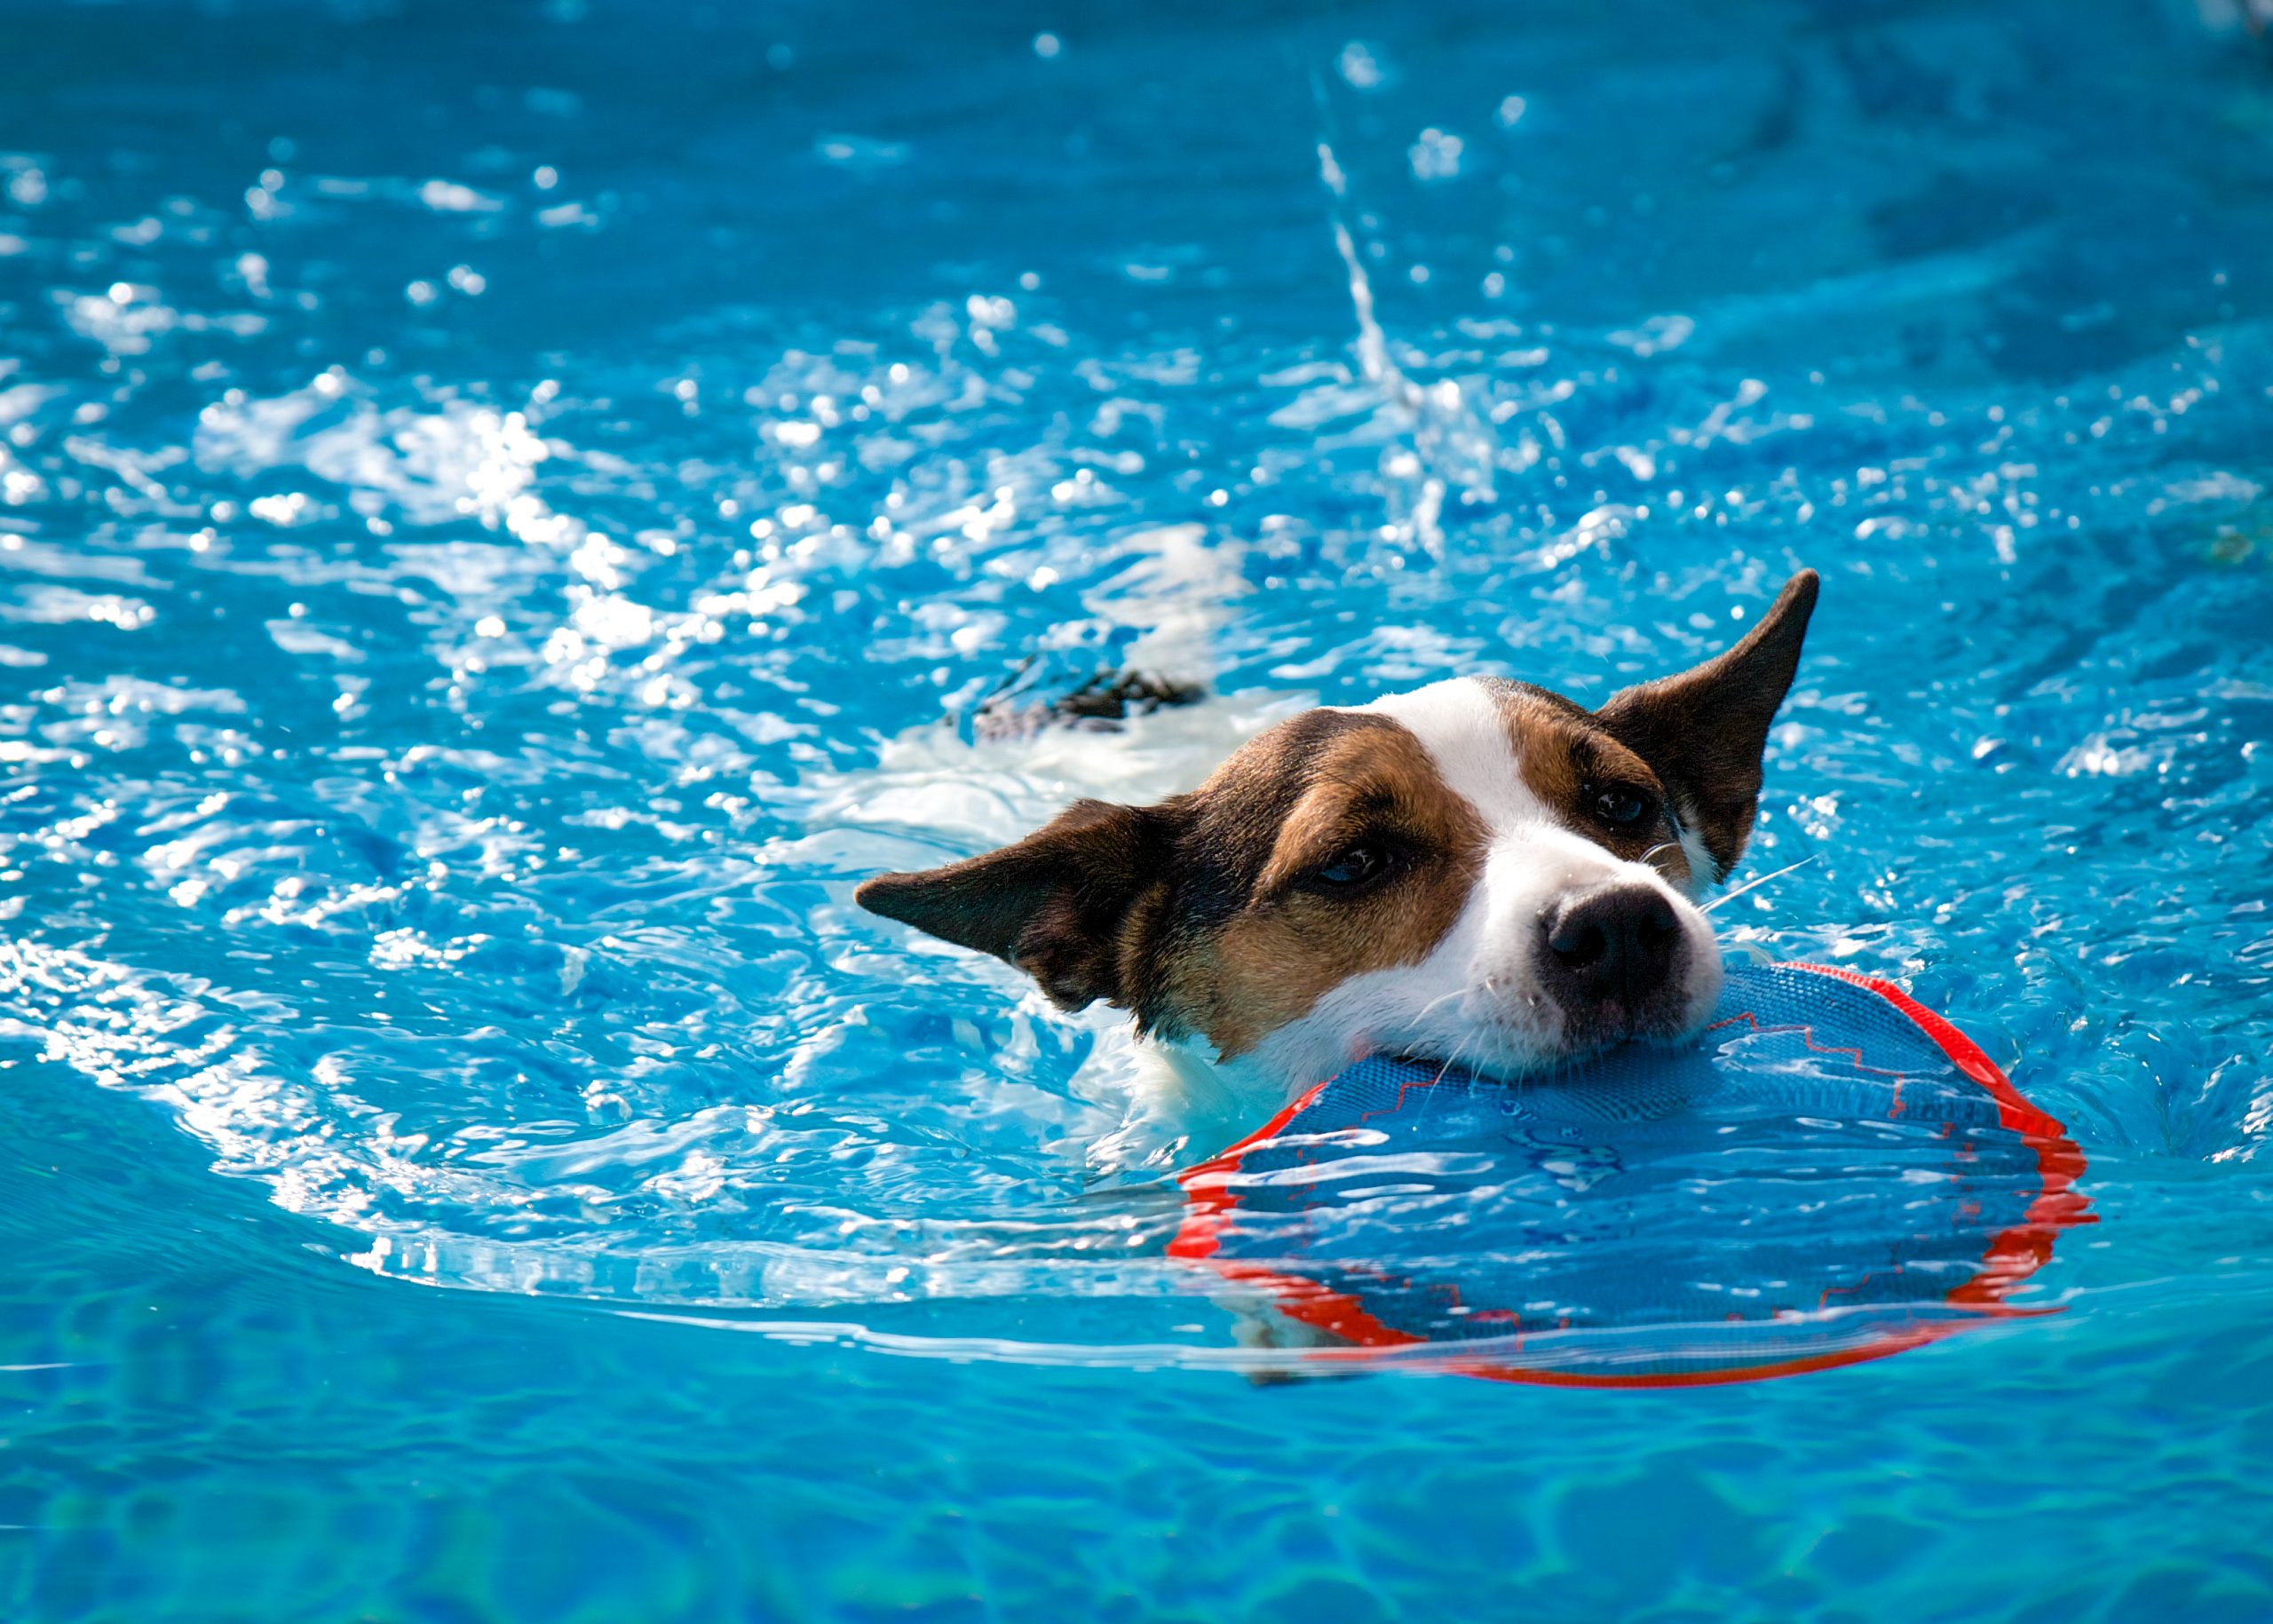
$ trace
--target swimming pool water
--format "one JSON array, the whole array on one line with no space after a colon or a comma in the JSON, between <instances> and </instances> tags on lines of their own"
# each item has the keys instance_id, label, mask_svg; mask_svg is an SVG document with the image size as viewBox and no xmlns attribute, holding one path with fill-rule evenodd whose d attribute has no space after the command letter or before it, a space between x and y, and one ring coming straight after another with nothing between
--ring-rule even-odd
<instances>
[{"instance_id":1,"label":"swimming pool water","mask_svg":"<svg viewBox=\"0 0 2273 1624\"><path fill-rule=\"evenodd\" d=\"M2272 1615L2272 823L2273 65L2214 5L1262 5L465 7L342 4L0 8L0 1615L12 1620L1029 1618L2256 1619ZM1808 861L1716 913L1732 949L1888 976L1953 1018L2084 1147L2095 1224L2064 1235L2016 1319L1872 1365L1748 1386L1648 1395L1529 1390L1420 1373L1255 1385L1232 1318L1178 1259L1173 1167L1208 1148L1134 1110L1110 1022L1051 1014L1004 968L923 943L851 905L859 877L978 850L1086 787L1153 795L1283 708L1491 669L1593 698L1720 647L1801 564L1826 578L1743 878ZM1002 710L1152 660L1216 696L1113 734L996 737Z\"/></svg>"}]
</instances>

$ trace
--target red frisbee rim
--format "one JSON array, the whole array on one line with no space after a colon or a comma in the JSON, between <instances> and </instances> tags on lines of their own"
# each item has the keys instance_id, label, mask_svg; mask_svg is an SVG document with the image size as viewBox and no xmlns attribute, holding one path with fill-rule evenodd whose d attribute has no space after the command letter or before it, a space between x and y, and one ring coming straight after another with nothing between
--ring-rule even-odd
<instances>
[{"instance_id":1,"label":"red frisbee rim","mask_svg":"<svg viewBox=\"0 0 2273 1624\"><path fill-rule=\"evenodd\" d=\"M2049 1260L2060 1232L2095 1219L2076 1185L2088 1168L2085 1156L2061 1123L2029 1101L1992 1060L1956 1026L1888 981L1836 967L1788 962L1776 967L1826 976L1873 993L1907 1018L1995 1103L2000 1126L2019 1137L2034 1156L2040 1187L2021 1220L1992 1236L1975 1274L1940 1298L1962 1317L1886 1330L1852 1346L1773 1360L1687 1370L1632 1373L1563 1370L1451 1352L1424 1367L1500 1382L1540 1386L1624 1390L1685 1388L1761 1381L1859 1364L1907 1351L1993 1320L2057 1313L2059 1308L2016 1308L2005 1300ZM1224 1279L1264 1290L1287 1317L1344 1340L1350 1346L1302 1351L1303 1362L1365 1362L1391 1350L1430 1346L1430 1340L1382 1323L1354 1295L1335 1291L1306 1278L1221 1255L1222 1232L1240 1201L1231 1183L1247 1151L1272 1138L1331 1086L1331 1080L1312 1087L1260 1128L1217 1155L1177 1174L1189 1209L1167 1254L1208 1266ZM1715 1023L1709 1030L1745 1022L1763 1032L1796 1032L1811 1050L1847 1055L1858 1070L1868 1071L1859 1050L1816 1044L1810 1026L1763 1026L1742 1011ZM1899 1117L1904 1109L1897 1083L1889 1114Z\"/></svg>"}]
</instances>

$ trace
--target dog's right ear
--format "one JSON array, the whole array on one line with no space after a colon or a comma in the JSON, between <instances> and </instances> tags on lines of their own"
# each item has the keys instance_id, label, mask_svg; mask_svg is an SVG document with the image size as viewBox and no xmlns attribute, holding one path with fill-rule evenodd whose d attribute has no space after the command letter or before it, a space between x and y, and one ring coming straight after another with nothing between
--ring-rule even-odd
<instances>
[{"instance_id":1,"label":"dog's right ear","mask_svg":"<svg viewBox=\"0 0 2273 1624\"><path fill-rule=\"evenodd\" d=\"M1074 1010L1099 999L1132 1009L1138 1005L1146 926L1157 916L1157 893L1165 893L1170 852L1180 815L1176 804L1139 808L1081 799L1033 836L994 852L925 872L885 874L865 882L854 894L859 906L946 940L996 956L1031 974L1059 1006Z\"/></svg>"}]
</instances>

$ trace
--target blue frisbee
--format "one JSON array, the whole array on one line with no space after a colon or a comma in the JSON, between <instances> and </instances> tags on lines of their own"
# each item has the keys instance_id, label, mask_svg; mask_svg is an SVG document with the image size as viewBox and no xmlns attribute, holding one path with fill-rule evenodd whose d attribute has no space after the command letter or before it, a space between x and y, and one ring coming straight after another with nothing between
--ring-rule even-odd
<instances>
[{"instance_id":1,"label":"blue frisbee","mask_svg":"<svg viewBox=\"0 0 2273 1624\"><path fill-rule=\"evenodd\" d=\"M1324 1336L1305 1359L1409 1359L1493 1378L1573 1386L1673 1386L1759 1379L1879 1358L2022 1310L2006 1299L2049 1258L2059 1232L2088 1217L2075 1186L2086 1163L2059 1123L2027 1102L1976 1044L1890 984L1824 966L1730 965L1715 1019L1692 1048L1617 1050L1553 1075L1506 1081L1403 1058L1372 1058L1311 1089L1254 1135L1181 1176L1188 1207L1170 1253L1197 1262Z\"/></svg>"}]
</instances>

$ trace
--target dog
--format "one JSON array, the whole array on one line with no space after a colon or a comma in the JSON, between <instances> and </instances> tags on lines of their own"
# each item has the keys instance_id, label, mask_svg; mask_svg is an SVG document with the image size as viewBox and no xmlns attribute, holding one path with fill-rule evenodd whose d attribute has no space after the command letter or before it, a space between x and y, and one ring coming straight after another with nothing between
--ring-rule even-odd
<instances>
[{"instance_id":1,"label":"dog","mask_svg":"<svg viewBox=\"0 0 2273 1624\"><path fill-rule=\"evenodd\" d=\"M1284 1101L1372 1053L1395 1053L1515 1080L1624 1041L1676 1043L1701 1028L1720 992L1721 962L1699 899L1740 860L1755 819L1767 733L1794 677L1819 581L1802 570L1741 641L1691 670L1623 690L1593 710L1545 688L1493 677L1457 677L1352 708L1312 709L1279 722L1240 747L1196 789L1140 806L1082 798L1026 839L963 862L868 878L855 893L865 909L1017 966L1068 1011L1101 1002L1129 1012L1140 1038L1187 1051Z\"/></svg>"}]
</instances>

